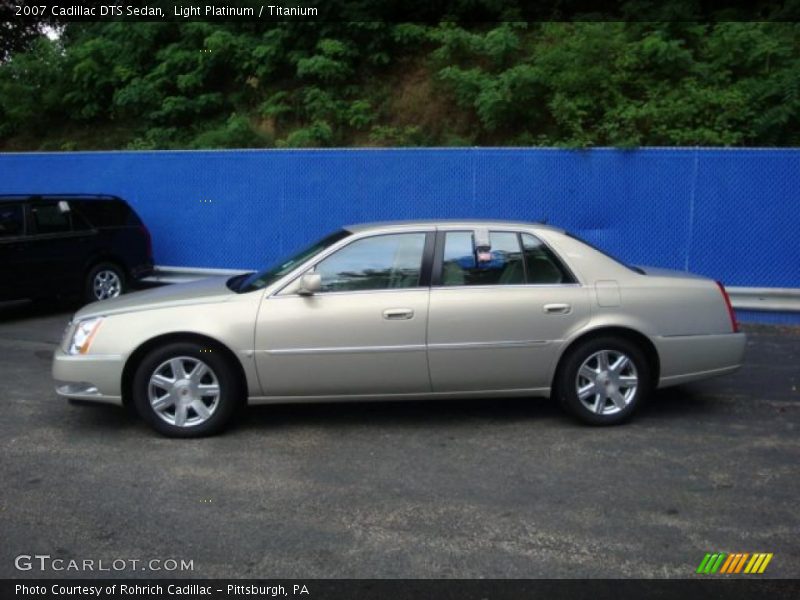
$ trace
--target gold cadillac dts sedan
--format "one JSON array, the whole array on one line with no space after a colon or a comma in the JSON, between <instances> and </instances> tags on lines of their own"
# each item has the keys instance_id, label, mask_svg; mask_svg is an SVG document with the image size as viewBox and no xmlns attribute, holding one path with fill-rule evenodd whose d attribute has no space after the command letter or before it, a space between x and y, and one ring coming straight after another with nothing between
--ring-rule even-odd
<instances>
[{"instance_id":1,"label":"gold cadillac dts sedan","mask_svg":"<svg viewBox=\"0 0 800 600\"><path fill-rule=\"evenodd\" d=\"M241 404L471 397L554 396L570 412L588 424L613 425L630 417L653 389L729 373L741 366L745 344L723 285L685 272L627 266L560 229L531 222L464 221L378 223L345 227L268 270L147 290L91 304L76 312L54 357L53 375L61 397L133 406L156 431L179 438L217 433Z\"/></svg>"}]
</instances>

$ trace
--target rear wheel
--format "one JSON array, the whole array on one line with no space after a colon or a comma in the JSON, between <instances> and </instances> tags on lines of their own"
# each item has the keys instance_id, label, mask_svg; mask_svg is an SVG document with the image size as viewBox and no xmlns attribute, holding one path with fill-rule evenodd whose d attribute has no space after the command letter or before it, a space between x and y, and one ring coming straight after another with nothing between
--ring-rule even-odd
<instances>
[{"instance_id":1,"label":"rear wheel","mask_svg":"<svg viewBox=\"0 0 800 600\"><path fill-rule=\"evenodd\" d=\"M578 345L564 358L555 383L556 394L563 407L584 422L595 425L611 425L620 423L630 418L650 393L652 385L650 367L643 353L635 344L624 338L612 337L602 337L588 340Z\"/></svg>"},{"instance_id":2,"label":"rear wheel","mask_svg":"<svg viewBox=\"0 0 800 600\"><path fill-rule=\"evenodd\" d=\"M124 270L119 266L114 263L106 262L95 265L90 269L87 275L85 295L87 301L92 302L118 297L126 291L126 282Z\"/></svg>"},{"instance_id":3,"label":"rear wheel","mask_svg":"<svg viewBox=\"0 0 800 600\"><path fill-rule=\"evenodd\" d=\"M171 437L198 437L217 433L228 423L241 397L241 384L235 371L224 356L214 349L189 342L168 345L150 352L139 365L133 380L133 400L138 413L158 432Z\"/></svg>"}]
</instances>

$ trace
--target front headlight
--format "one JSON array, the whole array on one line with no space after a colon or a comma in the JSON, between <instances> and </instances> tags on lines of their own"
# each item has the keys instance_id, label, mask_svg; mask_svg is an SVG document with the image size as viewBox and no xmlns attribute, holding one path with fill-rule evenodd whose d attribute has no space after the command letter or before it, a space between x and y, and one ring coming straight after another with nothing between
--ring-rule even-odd
<instances>
[{"instance_id":1,"label":"front headlight","mask_svg":"<svg viewBox=\"0 0 800 600\"><path fill-rule=\"evenodd\" d=\"M102 323L103 319L101 316L80 321L76 324L67 351L70 355L80 354L84 354L88 351L97 331Z\"/></svg>"}]
</instances>

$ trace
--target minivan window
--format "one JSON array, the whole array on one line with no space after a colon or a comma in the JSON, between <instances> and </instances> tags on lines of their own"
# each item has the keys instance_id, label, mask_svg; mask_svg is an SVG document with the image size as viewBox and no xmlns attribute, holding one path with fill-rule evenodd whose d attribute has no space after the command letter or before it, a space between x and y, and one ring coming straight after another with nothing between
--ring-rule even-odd
<instances>
[{"instance_id":1,"label":"minivan window","mask_svg":"<svg viewBox=\"0 0 800 600\"><path fill-rule=\"evenodd\" d=\"M112 227L135 226L139 224L138 219L135 214L126 203L120 200L103 200L84 199L80 200L74 200L70 202L76 212L83 216L93 227Z\"/></svg>"},{"instance_id":2,"label":"minivan window","mask_svg":"<svg viewBox=\"0 0 800 600\"><path fill-rule=\"evenodd\" d=\"M35 226L35 232L39 234L49 234L71 232L71 226L69 212L62 212L57 203L43 203L33 205L31 209Z\"/></svg>"},{"instance_id":3,"label":"minivan window","mask_svg":"<svg viewBox=\"0 0 800 600\"><path fill-rule=\"evenodd\" d=\"M11 237L23 235L24 231L24 221L23 208L21 204L6 204L0 204L0 238L5 237Z\"/></svg>"}]
</instances>

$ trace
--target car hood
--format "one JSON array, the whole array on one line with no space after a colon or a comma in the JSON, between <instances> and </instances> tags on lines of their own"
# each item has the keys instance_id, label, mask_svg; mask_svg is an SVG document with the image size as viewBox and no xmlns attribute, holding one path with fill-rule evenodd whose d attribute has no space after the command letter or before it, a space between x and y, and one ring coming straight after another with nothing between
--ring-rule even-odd
<instances>
[{"instance_id":1,"label":"car hood","mask_svg":"<svg viewBox=\"0 0 800 600\"><path fill-rule=\"evenodd\" d=\"M92 317L169 307L209 303L226 302L237 295L225 285L230 277L226 276L209 278L187 283L168 285L127 294L115 298L92 303L80 309L75 315L74 320Z\"/></svg>"}]
</instances>

